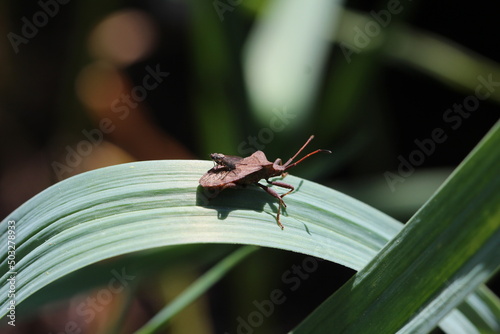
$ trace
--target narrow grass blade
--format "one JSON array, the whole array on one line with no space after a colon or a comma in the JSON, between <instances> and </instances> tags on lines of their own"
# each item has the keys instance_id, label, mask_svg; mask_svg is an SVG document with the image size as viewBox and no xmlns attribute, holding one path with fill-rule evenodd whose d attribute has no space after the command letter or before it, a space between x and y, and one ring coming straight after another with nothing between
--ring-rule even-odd
<instances>
[{"instance_id":1,"label":"narrow grass blade","mask_svg":"<svg viewBox=\"0 0 500 334\"><path fill-rule=\"evenodd\" d=\"M399 331L403 333L422 333L430 331L448 313L489 277L493 274L500 264L498 253L500 246L500 176L497 169L500 164L500 123L498 123L450 177L431 199L422 207L395 238L389 242L373 260L296 328L292 333L323 333L332 331L346 333L393 333Z\"/></svg>"},{"instance_id":2,"label":"narrow grass blade","mask_svg":"<svg viewBox=\"0 0 500 334\"><path fill-rule=\"evenodd\" d=\"M162 327L166 325L170 319L192 302L205 292L225 275L231 269L249 255L259 249L253 246L246 246L237 250L218 263L212 268L204 274L192 284L178 297L158 313L145 325L134 333L139 334L143 334L154 333Z\"/></svg>"}]
</instances>

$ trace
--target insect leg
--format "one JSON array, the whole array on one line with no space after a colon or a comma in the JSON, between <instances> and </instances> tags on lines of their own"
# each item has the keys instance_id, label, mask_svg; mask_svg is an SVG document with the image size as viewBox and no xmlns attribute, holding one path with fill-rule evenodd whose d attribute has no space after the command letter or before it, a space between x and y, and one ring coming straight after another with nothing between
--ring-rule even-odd
<instances>
[{"instance_id":1,"label":"insect leg","mask_svg":"<svg viewBox=\"0 0 500 334\"><path fill-rule=\"evenodd\" d=\"M277 223L282 230L284 229L284 226L281 224L280 219L281 206L286 207L286 205L279 194L274 190L266 186L259 183L256 184L269 194L274 197L278 199L279 201L277 216Z\"/></svg>"},{"instance_id":2,"label":"insect leg","mask_svg":"<svg viewBox=\"0 0 500 334\"><path fill-rule=\"evenodd\" d=\"M266 179L266 180L269 184L285 188L290 189L288 192L280 196L282 198L287 195L294 191L296 189L291 185L283 182L277 181L270 181ZM286 208L286 205L285 206Z\"/></svg>"}]
</instances>

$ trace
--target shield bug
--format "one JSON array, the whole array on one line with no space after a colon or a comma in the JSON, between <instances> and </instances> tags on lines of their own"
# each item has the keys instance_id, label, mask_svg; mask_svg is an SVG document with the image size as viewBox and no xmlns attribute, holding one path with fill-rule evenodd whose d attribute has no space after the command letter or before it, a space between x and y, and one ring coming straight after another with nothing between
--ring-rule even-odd
<instances>
[{"instance_id":1,"label":"shield bug","mask_svg":"<svg viewBox=\"0 0 500 334\"><path fill-rule=\"evenodd\" d=\"M273 197L277 198L279 202L277 216L277 223L282 230L284 228L280 221L280 217L281 207L287 207L282 198L295 190L292 185L282 182L269 180L269 178L282 175L286 176L286 171L290 168L295 166L307 158L317 153L322 152L332 153L330 150L318 149L306 155L294 163L294 159L298 156L314 137L312 134L304 145L298 150L296 154L283 164L280 158L276 159L273 163L267 160L266 156L262 151L258 151L247 157L243 158L235 156L229 156L218 153L214 153L209 156L216 164L213 168L209 170L200 178L199 182L202 187L213 191L217 194L224 189L244 187L250 184L256 185L260 187ZM290 190L284 194L280 195L273 189L268 186L273 185ZM264 185L258 182L264 178L268 184Z\"/></svg>"}]
</instances>

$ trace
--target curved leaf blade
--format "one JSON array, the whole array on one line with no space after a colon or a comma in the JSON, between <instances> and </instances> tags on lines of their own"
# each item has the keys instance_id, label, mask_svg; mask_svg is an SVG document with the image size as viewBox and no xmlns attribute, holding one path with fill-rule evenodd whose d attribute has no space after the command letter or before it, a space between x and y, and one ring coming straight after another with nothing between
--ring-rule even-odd
<instances>
[{"instance_id":1,"label":"curved leaf blade","mask_svg":"<svg viewBox=\"0 0 500 334\"><path fill-rule=\"evenodd\" d=\"M275 220L277 202L256 186L241 190L226 190L212 201L206 201L203 192L198 189L198 178L213 165L208 161L149 161L114 166L84 173L58 183L31 199L11 214L0 224L1 240L7 240L7 221L16 221L16 302L20 303L33 293L57 279L84 266L113 256L161 246L195 243L242 243L277 248L311 255L339 263L358 270L400 229L400 223L380 212L354 199L326 187L289 175L286 180L298 189L286 198L288 216L283 215L284 232L277 226ZM5 315L8 302L7 285L0 286L1 314ZM4 282L9 277L6 253L0 255Z\"/></svg>"}]
</instances>

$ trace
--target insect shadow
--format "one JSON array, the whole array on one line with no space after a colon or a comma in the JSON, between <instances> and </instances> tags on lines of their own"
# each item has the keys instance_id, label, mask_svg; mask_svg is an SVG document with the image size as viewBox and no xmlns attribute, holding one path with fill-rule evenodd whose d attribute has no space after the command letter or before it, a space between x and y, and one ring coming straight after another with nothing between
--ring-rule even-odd
<instances>
[{"instance_id":1,"label":"insect shadow","mask_svg":"<svg viewBox=\"0 0 500 334\"><path fill-rule=\"evenodd\" d=\"M199 206L216 210L218 219L223 220L227 218L232 211L237 210L252 210L258 212L263 212L266 204L270 206L275 215L278 211L279 204L275 199L271 197L259 187L255 185L249 185L240 189L227 189L223 191L213 190L198 186L196 197L196 205ZM294 191L299 191L304 181L301 181ZM283 212L286 216L287 211L285 207ZM269 213L270 216L274 217L273 214Z\"/></svg>"},{"instance_id":2,"label":"insect shadow","mask_svg":"<svg viewBox=\"0 0 500 334\"><path fill-rule=\"evenodd\" d=\"M200 186L197 187L196 205L216 210L218 219L223 220L227 218L232 211L237 210L252 210L258 212L263 212L266 204L273 208L273 212L277 212L278 208L278 204L275 199L270 197L258 187L253 185L249 185L242 191L238 191L241 189L228 189L223 192L212 190L208 190Z\"/></svg>"}]
</instances>

